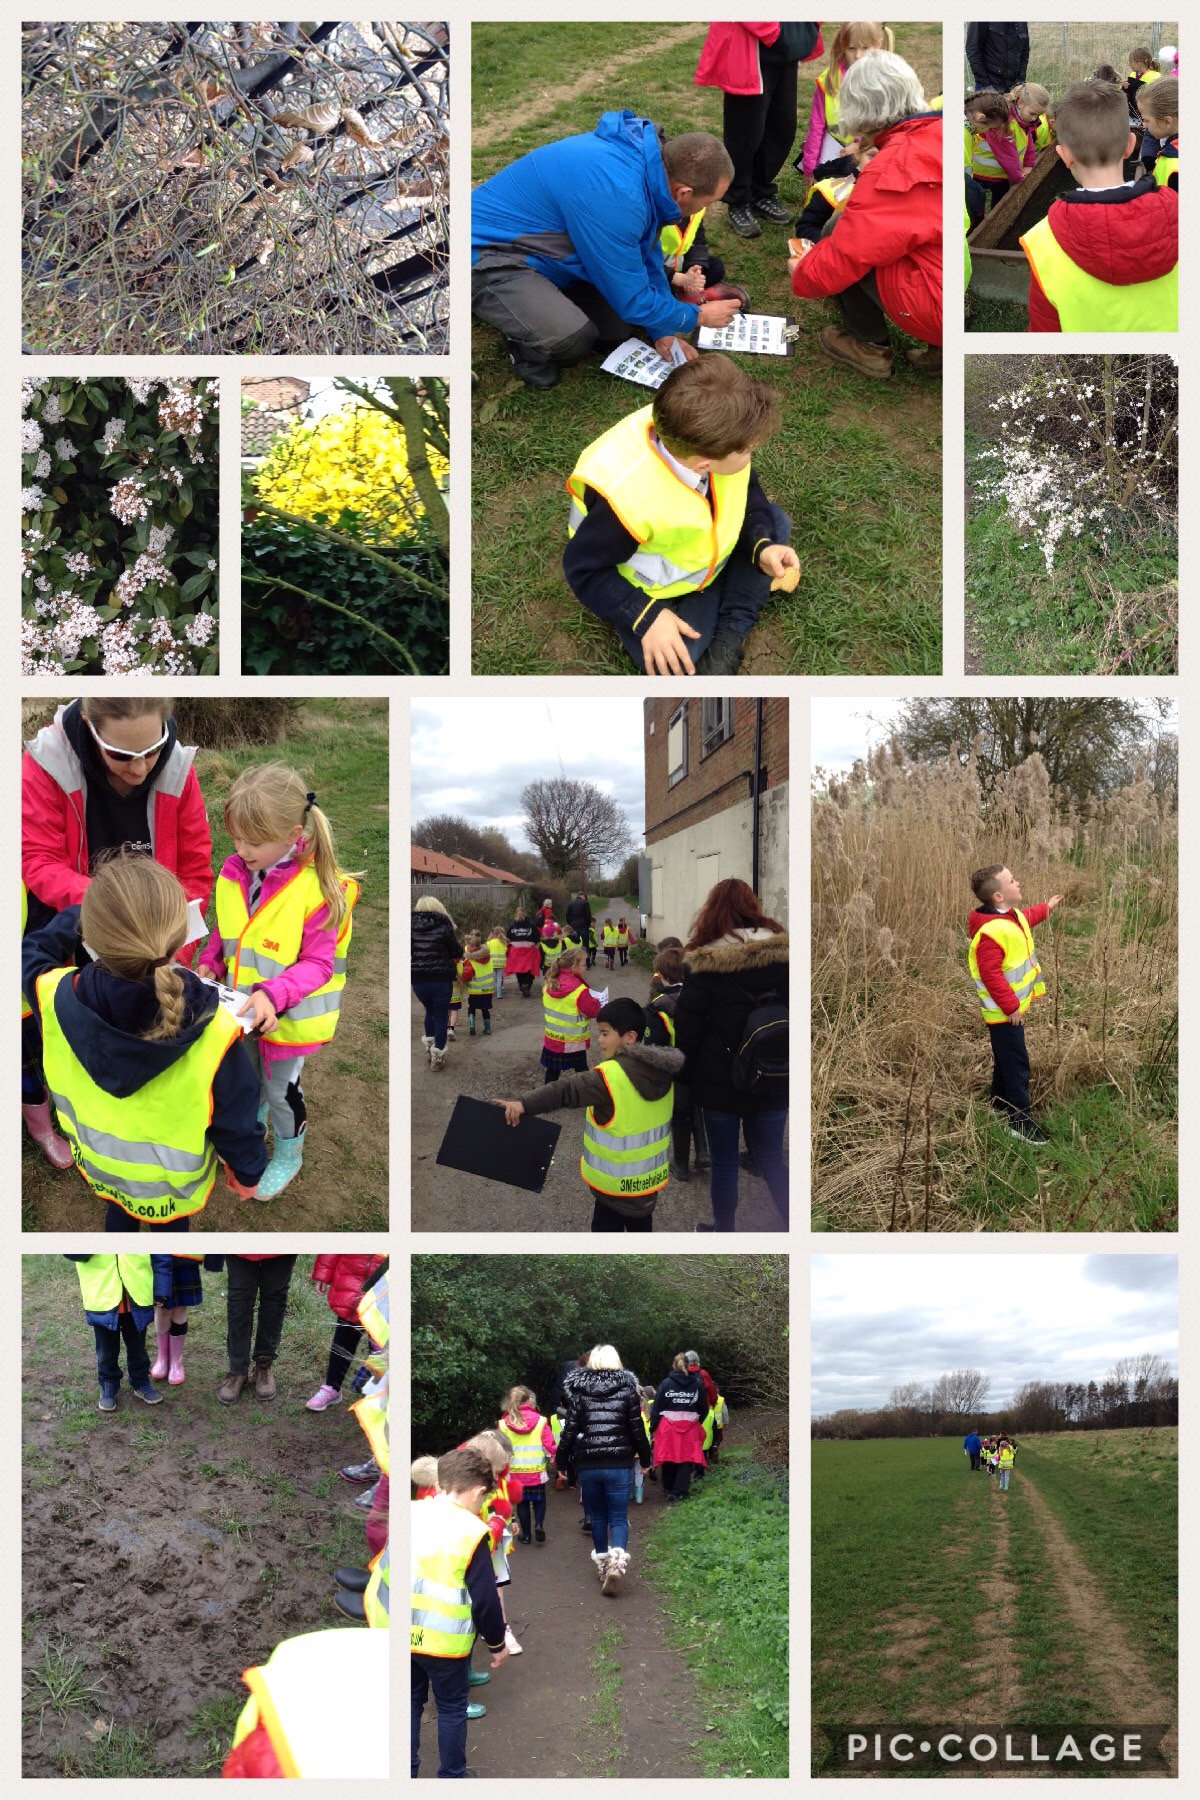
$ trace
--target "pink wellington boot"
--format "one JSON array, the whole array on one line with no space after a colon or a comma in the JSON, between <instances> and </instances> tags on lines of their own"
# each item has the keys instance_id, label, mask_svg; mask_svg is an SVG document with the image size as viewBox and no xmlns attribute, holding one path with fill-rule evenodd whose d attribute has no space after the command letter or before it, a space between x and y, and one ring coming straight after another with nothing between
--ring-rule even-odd
<instances>
[{"instance_id":1,"label":"pink wellington boot","mask_svg":"<svg viewBox=\"0 0 1200 1800\"><path fill-rule=\"evenodd\" d=\"M31 1137L53 1167L63 1170L70 1168L74 1161L69 1143L55 1129L51 1120L49 1096L45 1091L41 1100L36 1104L22 1104L22 1116Z\"/></svg>"},{"instance_id":2,"label":"pink wellington boot","mask_svg":"<svg viewBox=\"0 0 1200 1800\"><path fill-rule=\"evenodd\" d=\"M157 1355L150 1371L151 1378L157 1380L161 1379L168 1374L169 1364L168 1346L170 1341L168 1331L159 1330L156 1326L157 1350Z\"/></svg>"},{"instance_id":3,"label":"pink wellington boot","mask_svg":"<svg viewBox=\"0 0 1200 1800\"><path fill-rule=\"evenodd\" d=\"M183 1360L184 1337L177 1335L168 1337L169 1368L168 1385L181 1385L185 1379Z\"/></svg>"}]
</instances>

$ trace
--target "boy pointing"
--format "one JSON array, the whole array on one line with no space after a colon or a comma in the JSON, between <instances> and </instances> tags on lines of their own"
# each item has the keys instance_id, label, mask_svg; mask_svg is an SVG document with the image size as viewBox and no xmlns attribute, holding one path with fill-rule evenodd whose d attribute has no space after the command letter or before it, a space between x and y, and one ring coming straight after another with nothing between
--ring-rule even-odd
<instances>
[{"instance_id":1,"label":"boy pointing","mask_svg":"<svg viewBox=\"0 0 1200 1800\"><path fill-rule=\"evenodd\" d=\"M1014 1136L1035 1143L1048 1142L1047 1135L1031 1116L1029 1101L1029 1062L1025 1043L1024 1018L1033 1000L1046 992L1034 946L1033 931L1061 902L1064 896L1056 893L1045 903L1022 908L1020 883L1005 865L990 865L973 872L970 883L979 906L970 913L968 964L991 1040L993 1070L990 1103Z\"/></svg>"}]
</instances>

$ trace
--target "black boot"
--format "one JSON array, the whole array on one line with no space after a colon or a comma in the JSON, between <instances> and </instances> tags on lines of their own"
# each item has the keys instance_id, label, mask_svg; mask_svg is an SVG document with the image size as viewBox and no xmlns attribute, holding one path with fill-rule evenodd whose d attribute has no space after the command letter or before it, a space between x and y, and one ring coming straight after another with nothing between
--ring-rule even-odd
<instances>
[{"instance_id":1,"label":"black boot","mask_svg":"<svg viewBox=\"0 0 1200 1800\"><path fill-rule=\"evenodd\" d=\"M735 675L739 672L743 659L744 640L718 636L714 638L694 666L696 675L714 676Z\"/></svg>"},{"instance_id":2,"label":"black boot","mask_svg":"<svg viewBox=\"0 0 1200 1800\"><path fill-rule=\"evenodd\" d=\"M520 347L506 339L505 343L514 373L527 385L542 390L548 390L557 384L560 373L560 365L547 359L532 357Z\"/></svg>"}]
</instances>

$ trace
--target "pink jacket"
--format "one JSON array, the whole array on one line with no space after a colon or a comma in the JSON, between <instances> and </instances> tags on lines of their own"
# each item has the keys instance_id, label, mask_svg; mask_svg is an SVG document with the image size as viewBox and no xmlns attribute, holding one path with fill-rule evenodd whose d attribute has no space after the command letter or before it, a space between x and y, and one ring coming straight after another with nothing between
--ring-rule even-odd
<instances>
[{"instance_id":1,"label":"pink jacket","mask_svg":"<svg viewBox=\"0 0 1200 1800\"><path fill-rule=\"evenodd\" d=\"M806 181L810 180L820 161L820 153L826 130L826 117L825 94L820 84L815 83L812 104L801 160L801 172ZM839 65L839 81L846 73L846 65Z\"/></svg>"},{"instance_id":2,"label":"pink jacket","mask_svg":"<svg viewBox=\"0 0 1200 1800\"><path fill-rule=\"evenodd\" d=\"M763 87L758 50L759 43L773 44L779 35L779 22L748 23L727 22L710 24L700 53L693 84L715 86L730 94L757 95L762 93Z\"/></svg>"},{"instance_id":3,"label":"pink jacket","mask_svg":"<svg viewBox=\"0 0 1200 1800\"><path fill-rule=\"evenodd\" d=\"M81 902L89 882L86 830L86 781L83 768L61 725L62 707L53 724L40 730L22 758L22 878L29 891L57 911ZM211 838L205 808L193 766L195 751L176 744L152 789L147 812L155 861L176 875L187 897L207 907L213 885ZM190 963L195 946L187 946L181 959Z\"/></svg>"},{"instance_id":4,"label":"pink jacket","mask_svg":"<svg viewBox=\"0 0 1200 1800\"><path fill-rule=\"evenodd\" d=\"M543 1485L549 1478L544 1467L541 1471L509 1472L508 1480L522 1488ZM540 1442L548 1457L548 1466L554 1463L556 1447L549 1422L543 1417L543 1426ZM521 1416L525 1422L525 1431L533 1430L539 1416L537 1410L526 1405L520 1408ZM499 1422L499 1429L504 1430L509 1429L503 1417Z\"/></svg>"},{"instance_id":5,"label":"pink jacket","mask_svg":"<svg viewBox=\"0 0 1200 1800\"><path fill-rule=\"evenodd\" d=\"M332 976L336 937L333 926L319 922L326 916L320 908L304 923L299 957L282 975L254 985L266 992L277 1012L282 1012L326 984ZM200 957L199 970L223 981L227 971L219 929L215 924ZM299 865L288 859L266 873L259 898L260 907L299 873ZM277 1044L261 1037L257 1041L265 1064L309 1053L323 1046L319 1044ZM220 875L239 882L248 906L251 875L241 857L235 853L226 858Z\"/></svg>"}]
</instances>

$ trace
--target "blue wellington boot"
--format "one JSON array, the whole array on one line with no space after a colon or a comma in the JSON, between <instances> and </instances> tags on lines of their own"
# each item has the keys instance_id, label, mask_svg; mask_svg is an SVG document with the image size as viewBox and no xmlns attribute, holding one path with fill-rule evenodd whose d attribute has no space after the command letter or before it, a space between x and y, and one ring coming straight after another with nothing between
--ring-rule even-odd
<instances>
[{"instance_id":1,"label":"blue wellington boot","mask_svg":"<svg viewBox=\"0 0 1200 1800\"><path fill-rule=\"evenodd\" d=\"M303 1137L275 1140L271 1158L265 1171L256 1188L254 1198L260 1201L269 1201L279 1195L300 1171L303 1152Z\"/></svg>"}]
</instances>

